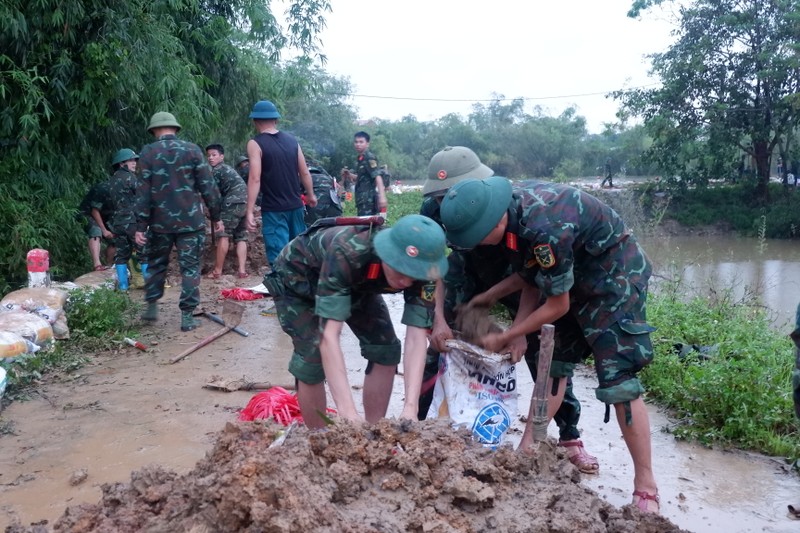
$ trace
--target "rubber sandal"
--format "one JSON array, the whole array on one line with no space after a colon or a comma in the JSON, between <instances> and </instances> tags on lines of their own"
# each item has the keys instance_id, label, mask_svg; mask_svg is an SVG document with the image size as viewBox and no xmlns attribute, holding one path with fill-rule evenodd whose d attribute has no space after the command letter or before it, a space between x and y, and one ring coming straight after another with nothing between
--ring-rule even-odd
<instances>
[{"instance_id":1,"label":"rubber sandal","mask_svg":"<svg viewBox=\"0 0 800 533\"><path fill-rule=\"evenodd\" d=\"M566 441L560 441L557 445L567 448L577 448L578 452L572 455L567 452L567 456L570 462L577 467L580 472L587 474L597 474L599 471L599 463L597 458L587 453L581 440L577 439L576 440Z\"/></svg>"},{"instance_id":2,"label":"rubber sandal","mask_svg":"<svg viewBox=\"0 0 800 533\"><path fill-rule=\"evenodd\" d=\"M222 274L220 273L212 272L206 276L206 279L215 280L220 279Z\"/></svg>"},{"instance_id":3,"label":"rubber sandal","mask_svg":"<svg viewBox=\"0 0 800 533\"><path fill-rule=\"evenodd\" d=\"M237 274L237 278L242 279L248 278L249 276L250 275L246 272L238 272Z\"/></svg>"},{"instance_id":4,"label":"rubber sandal","mask_svg":"<svg viewBox=\"0 0 800 533\"><path fill-rule=\"evenodd\" d=\"M633 498L639 497L638 501L634 501L632 502L641 512L646 513L660 514L660 499L658 494L652 494L642 491L633 491ZM659 508L654 511L650 510L648 506L649 501L654 501Z\"/></svg>"},{"instance_id":5,"label":"rubber sandal","mask_svg":"<svg viewBox=\"0 0 800 533\"><path fill-rule=\"evenodd\" d=\"M94 271L104 271L109 269L109 267L104 265L98 265L94 267Z\"/></svg>"}]
</instances>

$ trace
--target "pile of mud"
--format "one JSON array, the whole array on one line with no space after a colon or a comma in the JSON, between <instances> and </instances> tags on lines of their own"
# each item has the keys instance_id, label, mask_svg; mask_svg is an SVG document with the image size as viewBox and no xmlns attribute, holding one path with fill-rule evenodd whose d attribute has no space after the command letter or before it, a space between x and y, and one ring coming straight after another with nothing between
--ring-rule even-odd
<instances>
[{"instance_id":1,"label":"pile of mud","mask_svg":"<svg viewBox=\"0 0 800 533\"><path fill-rule=\"evenodd\" d=\"M53 527L55 531L171 532L175 531L344 532L476 532L480 531L593 532L664 532L681 530L662 517L641 514L630 505L618 510L602 500L593 492L579 485L579 472L545 442L537 457L525 456L505 447L493 452L474 443L467 431L455 431L444 421L407 422L383 421L371 426L334 425L326 431L310 432L302 427L290 433L282 445L269 448L283 427L258 423L229 424L219 435L213 450L190 473L181 476L154 466L132 473L131 482L103 486L102 501L69 508ZM49 531L47 524L10 527L6 530L13 533Z\"/></svg>"}]
</instances>

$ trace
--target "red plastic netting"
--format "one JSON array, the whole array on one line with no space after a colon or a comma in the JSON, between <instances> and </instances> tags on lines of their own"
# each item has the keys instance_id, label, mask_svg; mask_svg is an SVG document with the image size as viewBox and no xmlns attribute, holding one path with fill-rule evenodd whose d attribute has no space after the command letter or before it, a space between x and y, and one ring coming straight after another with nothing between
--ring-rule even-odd
<instances>
[{"instance_id":1,"label":"red plastic netting","mask_svg":"<svg viewBox=\"0 0 800 533\"><path fill-rule=\"evenodd\" d=\"M286 426L295 421L303 424L303 420L296 395L281 387L274 387L254 395L239 415L239 420L250 421L261 419L271 419ZM327 409L327 414L335 414L335 410Z\"/></svg>"},{"instance_id":2,"label":"red plastic netting","mask_svg":"<svg viewBox=\"0 0 800 533\"><path fill-rule=\"evenodd\" d=\"M246 288L237 287L235 288L223 289L221 292L221 296L226 299L229 299L241 301L246 301L264 298L264 294L258 293Z\"/></svg>"}]
</instances>

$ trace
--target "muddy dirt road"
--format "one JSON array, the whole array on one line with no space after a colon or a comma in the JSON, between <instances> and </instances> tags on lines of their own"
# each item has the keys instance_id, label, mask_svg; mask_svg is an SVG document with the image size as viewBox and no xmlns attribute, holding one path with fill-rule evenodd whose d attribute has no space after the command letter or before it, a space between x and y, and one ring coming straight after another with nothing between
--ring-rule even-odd
<instances>
[{"instance_id":1,"label":"muddy dirt road","mask_svg":"<svg viewBox=\"0 0 800 533\"><path fill-rule=\"evenodd\" d=\"M155 463L180 474L187 472L210 451L215 434L232 421L254 392L222 393L200 387L213 374L283 384L291 381L286 368L292 345L268 310L272 305L269 299L247 302L241 327L253 333L247 338L230 333L174 365L163 364L191 344L215 332L220 327L209 321L193 332L181 333L178 328L177 291L171 288L161 305L161 319L153 326L145 326L140 340L152 348L146 354L124 345L117 353L99 355L76 375L43 385L27 402L14 402L1 415L11 425L13 433L0 436L0 530L16 519L25 524L46 519L52 524L68 506L100 500L100 484L130 480L130 472ZM747 454L718 451L678 442L660 429L670 422L652 408L654 464L660 487L662 513L680 527L694 531L750 531L787 532L800 530L800 523L787 517L787 504L800 500L800 479L777 460ZM583 477L583 483L616 507L630 502L632 469L616 423L602 424L603 406L593 398L593 377L584 371L576 380L576 393L583 402L582 429L587 448L601 459L600 475ZM358 356L354 337L346 331L351 385L359 390L365 365ZM221 288L234 285L232 278L215 282L203 280L204 307L221 310L215 298ZM526 409L532 385L525 369L520 367L521 411ZM402 377L396 379L389 414L398 415L402 401ZM399 315L403 298L386 298L394 315ZM245 287L259 282L255 277L238 284Z\"/></svg>"}]
</instances>

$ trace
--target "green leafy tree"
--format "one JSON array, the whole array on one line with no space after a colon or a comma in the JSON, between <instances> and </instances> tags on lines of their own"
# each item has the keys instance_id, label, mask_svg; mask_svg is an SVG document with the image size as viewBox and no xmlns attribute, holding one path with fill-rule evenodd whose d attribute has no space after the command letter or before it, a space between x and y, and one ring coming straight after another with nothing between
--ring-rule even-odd
<instances>
[{"instance_id":1,"label":"green leafy tree","mask_svg":"<svg viewBox=\"0 0 800 533\"><path fill-rule=\"evenodd\" d=\"M800 85L800 57L797 44L800 40L800 9L796 0L696 0L680 8L680 20L675 42L666 52L652 55L652 71L661 78L663 86L653 90L640 89L616 94L628 112L644 117L649 131L655 141L648 154L667 169L701 183L714 173L733 173L739 149L751 156L754 162L757 179L753 198L760 203L767 202L771 155L780 139L797 126ZM636 16L643 10L662 2L658 0L636 0L629 15Z\"/></svg>"}]
</instances>

